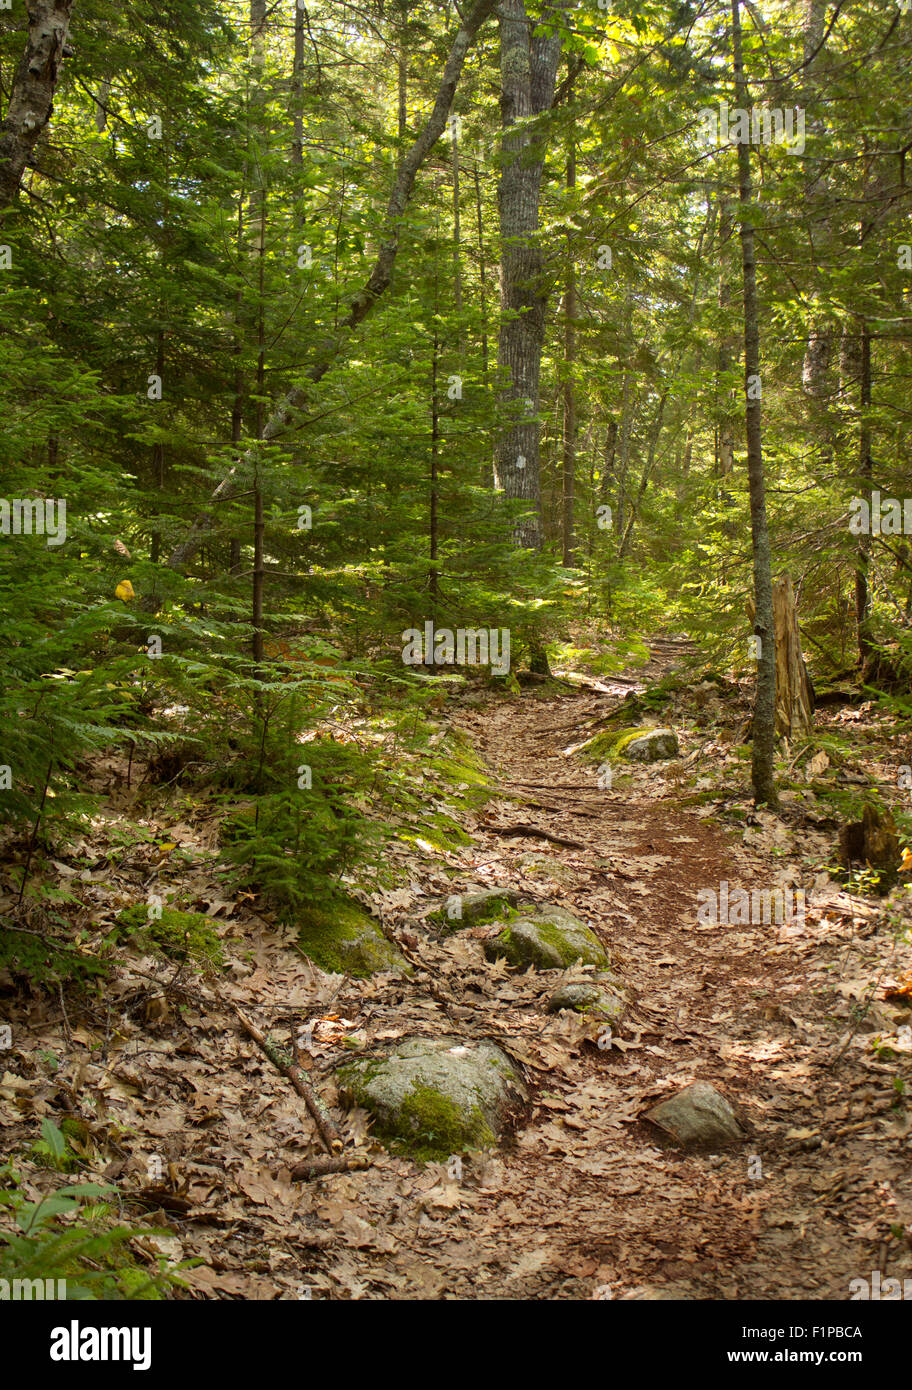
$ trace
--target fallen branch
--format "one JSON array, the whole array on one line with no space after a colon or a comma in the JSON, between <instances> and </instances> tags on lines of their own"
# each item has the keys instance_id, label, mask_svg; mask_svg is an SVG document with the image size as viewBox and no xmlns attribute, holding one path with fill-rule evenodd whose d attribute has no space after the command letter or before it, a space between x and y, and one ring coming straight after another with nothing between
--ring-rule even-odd
<instances>
[{"instance_id":1,"label":"fallen branch","mask_svg":"<svg viewBox=\"0 0 912 1390\"><path fill-rule=\"evenodd\" d=\"M330 1154L337 1154L343 1147L343 1141L328 1111L322 1101L304 1079L300 1067L276 1042L265 1035L248 1019L236 1005L232 1005L233 1011L244 1029L257 1044L277 1069L287 1078L304 1101L315 1123L324 1146Z\"/></svg>"},{"instance_id":2,"label":"fallen branch","mask_svg":"<svg viewBox=\"0 0 912 1390\"><path fill-rule=\"evenodd\" d=\"M587 850L592 847L587 843L556 835L537 826L526 824L521 824L513 826L500 826L487 824L483 827L486 831L506 837L529 837L540 838L556 844L578 849Z\"/></svg>"},{"instance_id":3,"label":"fallen branch","mask_svg":"<svg viewBox=\"0 0 912 1390\"><path fill-rule=\"evenodd\" d=\"M366 1156L347 1157L343 1155L302 1161L291 1169L290 1175L293 1181L309 1181L321 1176L334 1173L365 1170L371 1166L370 1161Z\"/></svg>"}]
</instances>

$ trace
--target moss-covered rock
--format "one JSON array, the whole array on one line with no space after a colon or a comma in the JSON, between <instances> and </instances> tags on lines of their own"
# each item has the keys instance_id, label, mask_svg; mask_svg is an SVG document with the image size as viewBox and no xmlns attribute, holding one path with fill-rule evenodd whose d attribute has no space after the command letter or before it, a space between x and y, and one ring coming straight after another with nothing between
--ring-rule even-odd
<instances>
[{"instance_id":1,"label":"moss-covered rock","mask_svg":"<svg viewBox=\"0 0 912 1390\"><path fill-rule=\"evenodd\" d=\"M404 957L383 935L376 921L354 899L336 894L323 905L309 907L298 922L299 942L302 951L321 969L330 973L344 973L358 977L365 977L381 971L393 971L409 974L411 969Z\"/></svg>"},{"instance_id":2,"label":"moss-covered rock","mask_svg":"<svg viewBox=\"0 0 912 1390\"><path fill-rule=\"evenodd\" d=\"M638 730L622 735L615 745L613 752L615 758L638 762L651 763L676 757L680 753L677 737L673 730L668 728L655 728L646 730Z\"/></svg>"},{"instance_id":3,"label":"moss-covered rock","mask_svg":"<svg viewBox=\"0 0 912 1390\"><path fill-rule=\"evenodd\" d=\"M602 731L580 747L579 752L584 756L596 761L608 759L613 761L620 760L649 763L668 759L678 755L679 747L676 734L669 728L652 728L639 726L625 729Z\"/></svg>"},{"instance_id":4,"label":"moss-covered rock","mask_svg":"<svg viewBox=\"0 0 912 1390\"><path fill-rule=\"evenodd\" d=\"M374 1118L376 1133L395 1149L411 1153L419 1159L440 1158L465 1151L493 1146L510 1116L529 1098L520 1071L503 1051L492 1044L475 1041L465 1044L451 1037L433 1039L416 1038L403 1041L381 1059L362 1059L344 1064L335 1074L343 1102L365 1108Z\"/></svg>"},{"instance_id":5,"label":"moss-covered rock","mask_svg":"<svg viewBox=\"0 0 912 1390\"><path fill-rule=\"evenodd\" d=\"M453 894L427 918L442 933L448 935L469 926L481 925L512 914L519 901L519 895L512 889L482 889L460 894Z\"/></svg>"},{"instance_id":6,"label":"moss-covered rock","mask_svg":"<svg viewBox=\"0 0 912 1390\"><path fill-rule=\"evenodd\" d=\"M485 953L489 959L504 958L517 967L533 965L539 969L565 969L578 961L606 968L610 962L604 947L591 929L565 909L555 906L548 906L511 920L497 936L485 943Z\"/></svg>"},{"instance_id":7,"label":"moss-covered rock","mask_svg":"<svg viewBox=\"0 0 912 1390\"><path fill-rule=\"evenodd\" d=\"M575 870L554 855L532 852L526 852L519 857L518 864L524 875L533 881L544 879L549 879L556 883L571 886L577 881L578 875Z\"/></svg>"},{"instance_id":8,"label":"moss-covered rock","mask_svg":"<svg viewBox=\"0 0 912 1390\"><path fill-rule=\"evenodd\" d=\"M171 908L152 909L148 904L137 904L119 912L111 938L118 940L127 939L141 950L160 953L172 959L189 960L201 970L221 970L224 964L222 944L214 928L212 920L203 914L182 911ZM157 910L161 915L149 915Z\"/></svg>"},{"instance_id":9,"label":"moss-covered rock","mask_svg":"<svg viewBox=\"0 0 912 1390\"><path fill-rule=\"evenodd\" d=\"M614 977L609 974L600 974L590 979L564 981L551 995L548 1004L548 1012L558 1012L565 1009L584 1014L598 1016L615 1023L622 1019L625 1009L624 998L615 986Z\"/></svg>"}]
</instances>

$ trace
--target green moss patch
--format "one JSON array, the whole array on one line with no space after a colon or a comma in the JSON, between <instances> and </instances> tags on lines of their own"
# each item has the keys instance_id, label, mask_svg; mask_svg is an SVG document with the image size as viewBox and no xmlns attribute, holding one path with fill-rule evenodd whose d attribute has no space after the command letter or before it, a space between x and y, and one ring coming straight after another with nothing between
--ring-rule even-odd
<instances>
[{"instance_id":1,"label":"green moss patch","mask_svg":"<svg viewBox=\"0 0 912 1390\"><path fill-rule=\"evenodd\" d=\"M449 852L454 846L467 847L473 843L471 836L452 818L442 813L432 813L420 824L413 825L399 832L397 838L409 843L416 843L420 840L442 852Z\"/></svg>"},{"instance_id":2,"label":"green moss patch","mask_svg":"<svg viewBox=\"0 0 912 1390\"><path fill-rule=\"evenodd\" d=\"M160 916L150 916L151 908L147 905L138 904L119 912L114 930L109 935L109 940L127 940L141 950L154 952L176 960L188 960L202 971L224 969L223 947L210 918L202 914L162 907Z\"/></svg>"}]
</instances>

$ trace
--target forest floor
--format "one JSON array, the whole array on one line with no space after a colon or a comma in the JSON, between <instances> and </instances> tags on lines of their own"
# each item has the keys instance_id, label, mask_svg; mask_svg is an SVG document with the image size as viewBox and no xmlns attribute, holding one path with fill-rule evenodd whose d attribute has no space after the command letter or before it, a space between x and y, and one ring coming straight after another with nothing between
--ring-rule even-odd
<instances>
[{"instance_id":1,"label":"forest floor","mask_svg":"<svg viewBox=\"0 0 912 1390\"><path fill-rule=\"evenodd\" d=\"M374 908L416 966L411 980L388 974L359 980L321 974L294 948L294 934L219 896L212 825L203 815L175 814L166 834L184 850L183 879L224 923L229 972L171 997L126 970L110 987L106 1016L71 1016L51 995L21 997L6 1010L21 1048L0 1078L0 1121L34 1138L34 1117L73 1108L91 1121L90 1172L118 1183L129 1211L152 1211L150 1232L133 1243L140 1259L202 1260L182 1275L194 1297L379 1299L844 1299L854 1278L912 1277L912 1047L908 1033L911 951L894 903L848 891L827 872L836 837L832 821L800 795L787 791L780 814L752 810L733 749L743 710L720 711L710 691L707 709L681 733L681 758L630 770L603 791L570 751L636 681L651 683L682 655L678 643L658 640L649 665L624 682L590 681L457 708L449 715L468 736L499 784L499 795L463 819L472 843L403 864L402 888L377 895ZM371 1138L365 1113L335 1111L347 1142L369 1157L370 1167L301 1183L289 1177L293 1164L320 1151L304 1102L237 1026L231 1005L279 1032L311 1019L310 1081L331 1104L337 1099L330 1076L347 1035L371 1049L414 1034L495 1041L525 1069L531 1102L499 1150L464 1157L461 1170L390 1154ZM544 1011L556 974L520 973L484 958L485 925L441 939L423 928L422 916L463 886L513 887L527 897L563 905L594 926L629 999L626 1015L609 1039L582 1016ZM728 1097L748 1133L744 1144L711 1154L668 1147L642 1112L698 1078ZM700 924L697 893L722 881L753 887L789 882L807 889L805 920L761 925ZM150 882L155 850L87 876L98 903ZM826 717L848 728L860 713L850 709ZM29 1191L42 1191L43 1174L31 1170Z\"/></svg>"}]
</instances>

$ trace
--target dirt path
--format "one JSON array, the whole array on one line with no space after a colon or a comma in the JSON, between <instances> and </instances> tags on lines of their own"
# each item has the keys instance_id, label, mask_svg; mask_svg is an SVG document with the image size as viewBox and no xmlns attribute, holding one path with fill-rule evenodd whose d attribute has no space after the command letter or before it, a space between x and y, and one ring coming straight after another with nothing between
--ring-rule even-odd
<instances>
[{"instance_id":1,"label":"dirt path","mask_svg":"<svg viewBox=\"0 0 912 1390\"><path fill-rule=\"evenodd\" d=\"M454 1011L472 1033L495 1037L528 1067L537 1084L532 1112L508 1148L481 1170L467 1169L458 1183L442 1172L404 1183L398 1217L370 1198L371 1180L361 1175L344 1179L352 1198L367 1197L392 1241L381 1260L364 1259L358 1278L393 1297L571 1298L836 1299L848 1297L850 1280L875 1270L909 1276L912 1206L908 1115L895 1107L897 1066L856 1045L833 1067L846 1023L833 1017L832 966L851 973L867 952L875 929L838 906L799 925L701 928L696 923L697 892L722 880L766 887L777 864L681 805L674 763L636 772L631 785L609 793L583 787L579 764L562 753L592 712L592 693L486 709L461 721L505 784L522 784L548 806L498 803L487 817L492 826L531 822L557 836L586 843L582 850L536 839L507 837L481 825L473 871L572 908L598 929L634 1002L621 1036L608 1051L574 1037L567 1015L542 1023L547 980L494 974L459 946L462 978L449 997L474 1001ZM698 1078L712 1082L738 1106L752 1134L742 1149L688 1156L657 1146L656 1134L637 1117L647 1104Z\"/></svg>"}]
</instances>

